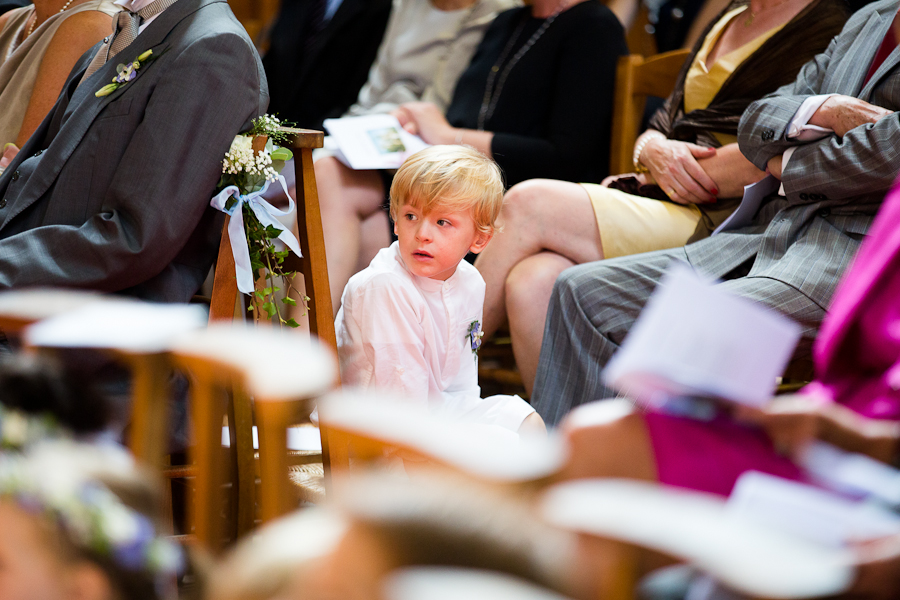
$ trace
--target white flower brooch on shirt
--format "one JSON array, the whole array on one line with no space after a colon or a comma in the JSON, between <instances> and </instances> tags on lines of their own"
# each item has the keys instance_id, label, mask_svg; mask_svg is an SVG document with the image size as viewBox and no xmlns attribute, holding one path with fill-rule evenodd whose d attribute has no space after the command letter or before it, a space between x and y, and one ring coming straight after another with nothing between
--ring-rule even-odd
<instances>
[{"instance_id":1,"label":"white flower brooch on shirt","mask_svg":"<svg viewBox=\"0 0 900 600\"><path fill-rule=\"evenodd\" d=\"M468 341L469 341L472 353L477 357L477 353L482 344L482 340L484 333L478 320L474 320L469 325L467 335Z\"/></svg>"}]
</instances>

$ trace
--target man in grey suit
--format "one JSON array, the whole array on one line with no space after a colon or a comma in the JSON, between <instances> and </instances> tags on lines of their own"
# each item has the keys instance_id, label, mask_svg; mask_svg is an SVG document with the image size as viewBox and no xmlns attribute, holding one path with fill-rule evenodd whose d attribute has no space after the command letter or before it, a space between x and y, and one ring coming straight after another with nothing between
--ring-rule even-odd
<instances>
[{"instance_id":1,"label":"man in grey suit","mask_svg":"<svg viewBox=\"0 0 900 600\"><path fill-rule=\"evenodd\" d=\"M215 255L222 219L208 204L221 172L221 161L236 134L267 107L268 97L264 72L253 45L224 0L162 0L165 4L141 0L132 0L125 5L138 11L132 22L118 18L120 31L84 55L74 68L54 108L0 177L0 289L34 286L59 286L117 292L157 301L187 301L203 281ZM112 81L120 64L131 62L151 49L153 58L140 66L136 77L109 94L97 97L96 92ZM116 50L115 37L129 31L122 48L97 70L83 77L94 56Z\"/></svg>"},{"instance_id":2,"label":"man in grey suit","mask_svg":"<svg viewBox=\"0 0 900 600\"><path fill-rule=\"evenodd\" d=\"M794 359L809 362L811 344L837 283L871 223L887 190L900 172L900 119L895 111L900 109L900 51L896 47L893 24L900 0L882 0L858 11L824 52L804 67L794 83L751 105L740 120L739 149L760 169L767 168L783 181L783 194L769 197L749 226L717 235L682 248L580 265L567 270L557 279L550 305L532 402L547 424L556 424L574 405L614 395L600 381L600 372L627 333L672 259L684 261L700 272L725 280L721 285L733 293L758 301L790 316L803 325L803 338Z\"/></svg>"}]
</instances>

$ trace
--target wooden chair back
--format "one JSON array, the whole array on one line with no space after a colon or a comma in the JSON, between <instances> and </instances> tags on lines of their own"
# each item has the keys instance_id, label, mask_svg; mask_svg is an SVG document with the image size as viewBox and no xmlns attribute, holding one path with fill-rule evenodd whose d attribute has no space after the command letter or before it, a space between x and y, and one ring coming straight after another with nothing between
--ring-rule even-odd
<instances>
[{"instance_id":1,"label":"wooden chair back","mask_svg":"<svg viewBox=\"0 0 900 600\"><path fill-rule=\"evenodd\" d=\"M318 342L279 329L250 327L237 324L221 324L187 335L171 345L170 353L175 364L189 372L193 379L192 416L196 478L192 520L197 539L211 549L219 549L223 543L220 492L224 471L220 460L222 423L226 408L224 390L233 389L242 399L253 397L259 437L260 459L260 511L264 523L292 510L288 467L287 428L307 418L317 397L332 389L337 375L337 366L333 351ZM252 512L254 504L243 499L243 510Z\"/></svg>"},{"instance_id":2,"label":"wooden chair back","mask_svg":"<svg viewBox=\"0 0 900 600\"><path fill-rule=\"evenodd\" d=\"M319 404L320 420L327 421L332 438L353 460L353 466L382 459L387 455L400 457L414 465L423 463L451 471L482 482L504 484L525 484L544 481L559 471L566 459L566 448L559 438L520 438L517 434L500 428L447 420L420 410L415 406L389 396L356 390L336 392L322 399ZM335 469L336 477L343 469Z\"/></svg>"},{"instance_id":3,"label":"wooden chair back","mask_svg":"<svg viewBox=\"0 0 900 600\"><path fill-rule=\"evenodd\" d=\"M284 128L290 135L287 147L293 151L296 183L296 218L298 239L302 256L289 255L284 264L286 270L303 274L308 312L309 329L322 343L336 351L336 341L333 310L331 305L324 239L312 157L312 150L323 146L324 134L318 131ZM235 454L234 460L237 472L237 529L238 535L252 527L255 484L257 469L251 432L254 416L249 397L237 391L229 408L228 421L233 424L232 437ZM240 306L236 307L239 295L235 274L235 266L228 231L230 217L226 217L222 232L210 303L210 324L246 318L247 312ZM337 460L341 460L340 452L336 455L329 440L327 429L321 429L322 449L322 461L325 472L326 483L330 483L331 466ZM335 385L340 383L335 376Z\"/></svg>"},{"instance_id":4,"label":"wooden chair back","mask_svg":"<svg viewBox=\"0 0 900 600\"><path fill-rule=\"evenodd\" d=\"M323 146L324 133L317 131L284 128L291 133L290 141L286 146L293 151L296 178L297 228L302 257L291 255L285 261L286 269L301 272L305 280L306 294L310 299L308 303L310 331L327 345L336 348L333 310L331 305L324 239L312 157L312 150ZM233 320L238 296L237 283L234 274L234 261L227 229L228 216L223 228L214 278L210 307L210 322Z\"/></svg>"},{"instance_id":5,"label":"wooden chair back","mask_svg":"<svg viewBox=\"0 0 900 600\"><path fill-rule=\"evenodd\" d=\"M635 54L619 58L618 62L613 115L610 160L610 174L619 174L633 171L632 156L635 142L638 136L647 96L667 97L674 88L678 74L690 52L686 50L677 50L645 58Z\"/></svg>"},{"instance_id":6,"label":"wooden chair back","mask_svg":"<svg viewBox=\"0 0 900 600\"><path fill-rule=\"evenodd\" d=\"M120 297L105 297L94 293L65 290L30 290L5 294L0 297L0 322L16 327L24 334L23 343L26 350L49 353L68 348L87 348L103 352L128 366L131 372L131 416L128 435L129 447L136 458L151 466L162 467L168 444L168 403L171 366L165 351L167 340L173 336L202 326L204 313L199 307L180 305L155 305ZM150 322L164 322L157 326L146 327Z\"/></svg>"}]
</instances>

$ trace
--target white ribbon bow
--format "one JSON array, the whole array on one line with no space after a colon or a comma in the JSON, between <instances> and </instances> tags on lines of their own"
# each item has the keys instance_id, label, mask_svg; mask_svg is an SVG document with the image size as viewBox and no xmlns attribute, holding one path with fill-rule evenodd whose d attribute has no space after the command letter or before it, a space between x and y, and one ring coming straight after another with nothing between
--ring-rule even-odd
<instances>
[{"instance_id":1,"label":"white ribbon bow","mask_svg":"<svg viewBox=\"0 0 900 600\"><path fill-rule=\"evenodd\" d=\"M248 244L245 237L241 205L247 203L263 227L272 226L281 232L278 237L298 258L302 256L297 240L291 232L283 227L276 217L286 215L294 209L294 201L290 198L284 177L278 174L278 180L289 201L289 208L285 211L278 210L262 197L271 183L267 180L262 189L242 196L236 186L228 186L210 201L211 206L231 216L228 228L229 235L235 262L235 269L238 288L242 293L251 294L254 290L254 278L251 267ZM227 202L234 195L238 200L229 211L225 207Z\"/></svg>"}]
</instances>

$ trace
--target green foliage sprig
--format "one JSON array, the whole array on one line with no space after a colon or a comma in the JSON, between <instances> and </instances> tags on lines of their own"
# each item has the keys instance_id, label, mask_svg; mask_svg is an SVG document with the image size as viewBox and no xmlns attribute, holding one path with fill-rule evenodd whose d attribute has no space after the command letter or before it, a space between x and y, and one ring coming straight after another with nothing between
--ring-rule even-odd
<instances>
[{"instance_id":1,"label":"green foliage sprig","mask_svg":"<svg viewBox=\"0 0 900 600\"><path fill-rule=\"evenodd\" d=\"M280 324L295 327L299 326L295 319L286 315L285 306L296 306L297 302L291 296L291 292L301 298L305 309L310 298L299 293L293 283L297 271L285 269L284 262L290 253L287 249L279 250L276 241L280 232L275 227L262 225L246 203L242 203L241 208L251 267L264 281L263 288L257 284L248 307L257 321L263 318L275 320ZM223 162L223 172L216 191L234 185L243 196L261 190L267 182L275 182L286 161L293 157L290 150L278 145L287 143L290 134L280 128L290 125L271 115L264 115L254 120L249 131L236 137ZM226 210L231 211L239 200L233 197L226 203ZM254 139L258 148L264 140L264 148L254 151ZM278 301L277 294L283 291L285 296ZM277 284L279 280L284 281L284 289Z\"/></svg>"}]
</instances>

